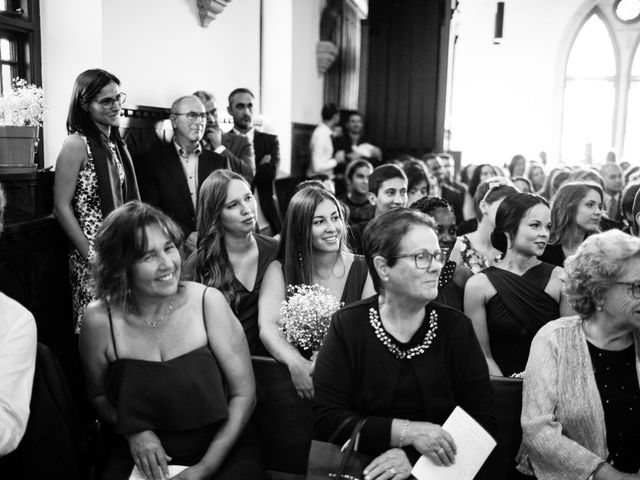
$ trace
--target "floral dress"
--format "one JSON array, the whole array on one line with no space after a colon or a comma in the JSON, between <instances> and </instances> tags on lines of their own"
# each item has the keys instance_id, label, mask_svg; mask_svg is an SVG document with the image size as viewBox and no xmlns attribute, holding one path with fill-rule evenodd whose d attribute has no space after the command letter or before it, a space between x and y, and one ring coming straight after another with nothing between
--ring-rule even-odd
<instances>
[{"instance_id":1,"label":"floral dress","mask_svg":"<svg viewBox=\"0 0 640 480\"><path fill-rule=\"evenodd\" d=\"M497 255L491 264L488 261L482 254L473 248L469 239L465 234L460 237L461 241L460 252L462 260L462 265L472 270L474 274L479 272L492 265L502 259L502 254Z\"/></svg>"},{"instance_id":2,"label":"floral dress","mask_svg":"<svg viewBox=\"0 0 640 480\"><path fill-rule=\"evenodd\" d=\"M103 220L101 205L98 189L98 183L93 156L85 136L78 134L86 144L87 152L87 161L85 167L79 172L75 190L71 203L76 220L89 242L89 259L93 258L94 252L94 241L98 230ZM91 284L90 262L84 259L75 248L71 248L69 255L69 273L72 290L72 296L75 331L79 333L85 308L95 298ZM125 171L115 152L115 147L110 141L109 146L113 154L121 183L125 181Z\"/></svg>"}]
</instances>

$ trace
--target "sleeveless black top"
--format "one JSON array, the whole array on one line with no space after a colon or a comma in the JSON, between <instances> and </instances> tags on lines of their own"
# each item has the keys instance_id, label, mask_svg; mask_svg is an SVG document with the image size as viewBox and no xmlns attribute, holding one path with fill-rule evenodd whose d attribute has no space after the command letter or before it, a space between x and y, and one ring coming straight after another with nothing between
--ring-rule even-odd
<instances>
[{"instance_id":1,"label":"sleeveless black top","mask_svg":"<svg viewBox=\"0 0 640 480\"><path fill-rule=\"evenodd\" d=\"M354 259L348 273L342 296L340 300L345 305L361 300L363 290L368 276L368 268L365 260L362 255L354 255Z\"/></svg>"},{"instance_id":2,"label":"sleeveless black top","mask_svg":"<svg viewBox=\"0 0 640 480\"><path fill-rule=\"evenodd\" d=\"M544 291L556 266L542 262L527 271L521 276L497 267L489 267L483 271L498 293L486 303L486 319L491 349L494 359L504 375L507 376L524 371L528 357L532 339L540 328L549 321L559 318L559 307L557 302Z\"/></svg>"},{"instance_id":3,"label":"sleeveless black top","mask_svg":"<svg viewBox=\"0 0 640 480\"><path fill-rule=\"evenodd\" d=\"M222 374L208 341L205 345L167 361L154 361L119 358L113 328L111 313L109 309L111 333L116 360L110 363L107 375L107 397L117 408L116 431L124 435L151 429L157 435L168 455L174 458L193 455L204 455L217 429L217 424L228 417L227 402ZM203 294L203 318L206 332L206 325Z\"/></svg>"}]
</instances>

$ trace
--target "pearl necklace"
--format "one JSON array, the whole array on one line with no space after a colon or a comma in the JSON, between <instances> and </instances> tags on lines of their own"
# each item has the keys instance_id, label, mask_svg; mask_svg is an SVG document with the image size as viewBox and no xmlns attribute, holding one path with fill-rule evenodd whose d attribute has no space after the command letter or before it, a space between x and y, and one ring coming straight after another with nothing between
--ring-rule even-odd
<instances>
[{"instance_id":1,"label":"pearl necklace","mask_svg":"<svg viewBox=\"0 0 640 480\"><path fill-rule=\"evenodd\" d=\"M410 359L423 353L429 348L436 335L438 315L435 310L431 310L429 317L429 328L421 344L410 348L406 350L401 350L393 341L384 329L380 320L377 310L372 307L369 311L369 320L376 336L397 359Z\"/></svg>"},{"instance_id":2,"label":"pearl necklace","mask_svg":"<svg viewBox=\"0 0 640 480\"><path fill-rule=\"evenodd\" d=\"M149 327L156 328L170 315L174 307L174 302L176 297L176 293L171 297L169 306L166 312L157 320L149 321L151 322L145 321L145 322Z\"/></svg>"}]
</instances>

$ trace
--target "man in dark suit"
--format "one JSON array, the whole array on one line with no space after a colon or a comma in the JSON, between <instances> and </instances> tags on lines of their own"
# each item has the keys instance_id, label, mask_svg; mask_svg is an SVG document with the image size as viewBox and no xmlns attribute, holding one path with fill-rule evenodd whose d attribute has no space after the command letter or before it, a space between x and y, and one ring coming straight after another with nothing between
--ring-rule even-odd
<instances>
[{"instance_id":1,"label":"man in dark suit","mask_svg":"<svg viewBox=\"0 0 640 480\"><path fill-rule=\"evenodd\" d=\"M253 104L254 96L251 91L245 88L238 88L231 92L228 99L229 103L227 110L234 120L234 127L230 132L223 134L223 140L239 136L244 136L252 143L255 154L256 167L253 187L258 203L258 223L261 233L268 235L276 235L282 229L282 222L275 193L275 187L274 183L280 164L279 142L277 136L260 132L253 127ZM264 215L261 219L260 211Z\"/></svg>"},{"instance_id":2,"label":"man in dark suit","mask_svg":"<svg viewBox=\"0 0 640 480\"><path fill-rule=\"evenodd\" d=\"M142 155L135 163L135 168L142 200L159 208L173 218L182 229L186 238L195 231L196 225L195 215L200 185L213 170L229 168L242 175L242 161L226 158L210 150L203 149L200 143L204 134L207 114L201 101L196 96L185 96L176 100L171 107L170 119L174 130L174 135L172 141Z\"/></svg>"},{"instance_id":3,"label":"man in dark suit","mask_svg":"<svg viewBox=\"0 0 640 480\"><path fill-rule=\"evenodd\" d=\"M200 90L193 94L201 100L205 107L207 115L207 121L204 136L202 142L205 149L212 150L226 158L238 160L242 161L244 165L244 171L243 175L251 185L253 181L255 172L255 156L252 144L245 136L239 135L224 135L220 128L217 111L217 101L215 97L211 92Z\"/></svg>"}]
</instances>

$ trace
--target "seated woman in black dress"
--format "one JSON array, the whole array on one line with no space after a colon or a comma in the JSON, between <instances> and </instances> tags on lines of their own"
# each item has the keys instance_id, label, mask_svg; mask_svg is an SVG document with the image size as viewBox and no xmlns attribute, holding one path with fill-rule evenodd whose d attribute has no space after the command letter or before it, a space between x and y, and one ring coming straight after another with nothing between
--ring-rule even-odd
<instances>
[{"instance_id":1,"label":"seated woman in black dress","mask_svg":"<svg viewBox=\"0 0 640 480\"><path fill-rule=\"evenodd\" d=\"M431 216L436 224L439 245L441 250L447 256L441 272L438 285L438 294L435 301L457 309L463 311L464 290L468 279L473 275L473 271L457 263L449 258L456 241L457 235L456 218L448 202L440 197L433 197L429 198L423 198L412 204L411 208Z\"/></svg>"},{"instance_id":2,"label":"seated woman in black dress","mask_svg":"<svg viewBox=\"0 0 640 480\"><path fill-rule=\"evenodd\" d=\"M130 202L110 213L97 234L94 278L98 299L87 308L80 338L80 351L87 378L88 394L101 420L115 427L119 439L112 447L102 479L128 479L134 465L149 479L159 480L168 477L168 463L189 466L173 479L262 479L257 444L242 433L255 405L255 384L245 337L225 298L218 290L190 282L180 282L181 262L179 251L181 236L179 227L165 215L151 206L138 202Z\"/></svg>"},{"instance_id":3,"label":"seated woman in black dress","mask_svg":"<svg viewBox=\"0 0 640 480\"><path fill-rule=\"evenodd\" d=\"M571 182L563 184L557 192L552 205L551 214L551 230L548 244L540 258L543 262L562 267L564 262L565 258L573 254L588 235L598 232L603 210L603 191L599 184L586 182Z\"/></svg>"},{"instance_id":4,"label":"seated woman in black dress","mask_svg":"<svg viewBox=\"0 0 640 480\"><path fill-rule=\"evenodd\" d=\"M365 470L368 479L405 479L410 477L411 466L422 453L437 465L449 465L455 460L456 446L452 438L441 426L458 404L489 431L493 430L494 422L491 412L493 394L486 364L469 319L457 310L432 302L437 294L438 277L446 256L440 250L433 220L418 211L402 208L387 212L373 219L365 231L364 242L367 262L379 295L343 308L334 315L332 325L318 357L313 377L315 390L314 405L314 423L317 437L326 440L348 418L348 423L336 440L342 445L360 418L366 418L358 450L376 457Z\"/></svg>"},{"instance_id":5,"label":"seated woman in black dress","mask_svg":"<svg viewBox=\"0 0 640 480\"><path fill-rule=\"evenodd\" d=\"M278 260L271 263L265 275L259 303L259 316L260 338L267 350L274 358L288 367L296 390L301 397L312 399L313 387L311 379L312 362L304 358L296 348L287 342L279 327L281 303L286 297L286 286L291 285L316 284L328 289L334 297L346 305L374 294L372 281L363 257L350 253L346 246L346 228L341 207L335 197L326 189L308 185L296 193L289 204L284 223Z\"/></svg>"},{"instance_id":6,"label":"seated woman in black dress","mask_svg":"<svg viewBox=\"0 0 640 480\"><path fill-rule=\"evenodd\" d=\"M277 257L278 241L254 232L256 223L256 203L249 185L243 177L228 170L217 170L210 174L208 178L203 182L200 190L197 216L197 249L188 261L190 273L187 278L217 289L223 294L229 303L232 311L243 326L251 354L259 354L264 352L259 340L258 321L258 304L262 281L267 267Z\"/></svg>"},{"instance_id":7,"label":"seated woman in black dress","mask_svg":"<svg viewBox=\"0 0 640 480\"><path fill-rule=\"evenodd\" d=\"M561 316L573 313L562 292L561 278L562 268L544 263L537 258L543 251L549 237L550 213L546 200L534 194L516 193L505 198L497 211L495 229L492 235L494 246L505 254L503 259L494 266L490 267L475 275L467 282L464 301L464 311L471 319L488 364L490 373L497 376L509 376L524 371L532 338L544 324Z\"/></svg>"}]
</instances>

